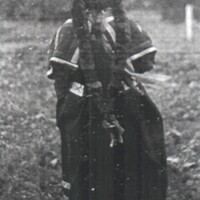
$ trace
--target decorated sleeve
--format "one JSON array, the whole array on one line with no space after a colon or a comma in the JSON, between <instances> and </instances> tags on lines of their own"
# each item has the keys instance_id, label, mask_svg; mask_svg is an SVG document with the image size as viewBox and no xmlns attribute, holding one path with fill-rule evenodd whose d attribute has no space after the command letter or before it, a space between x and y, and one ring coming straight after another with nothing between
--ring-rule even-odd
<instances>
[{"instance_id":1,"label":"decorated sleeve","mask_svg":"<svg viewBox=\"0 0 200 200\"><path fill-rule=\"evenodd\" d=\"M73 71L75 71L78 69L79 51L78 45L78 41L74 33L74 32L71 19L69 19L60 27L59 27L54 37L50 46L49 55L49 68L47 72L47 76L51 79L55 79L56 74L58 66L62 66L63 68L67 68Z\"/></svg>"},{"instance_id":2,"label":"decorated sleeve","mask_svg":"<svg viewBox=\"0 0 200 200\"><path fill-rule=\"evenodd\" d=\"M143 29L140 25L135 22L131 21L129 21L130 26L131 40L128 53L129 57L127 59L127 67L126 71L130 71L139 73L143 73L152 69L152 65L154 64L154 59L156 52L157 51L155 47L152 43L152 41L147 32L143 30Z\"/></svg>"}]
</instances>

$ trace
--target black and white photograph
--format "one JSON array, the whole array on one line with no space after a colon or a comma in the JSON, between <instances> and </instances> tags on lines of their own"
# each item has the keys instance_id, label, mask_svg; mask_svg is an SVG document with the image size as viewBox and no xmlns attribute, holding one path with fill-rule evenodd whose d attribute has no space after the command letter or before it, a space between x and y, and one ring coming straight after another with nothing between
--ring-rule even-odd
<instances>
[{"instance_id":1,"label":"black and white photograph","mask_svg":"<svg viewBox=\"0 0 200 200\"><path fill-rule=\"evenodd\" d=\"M0 200L189 200L200 200L200 48L200 2L195 0L10 0L0 0Z\"/></svg>"}]
</instances>

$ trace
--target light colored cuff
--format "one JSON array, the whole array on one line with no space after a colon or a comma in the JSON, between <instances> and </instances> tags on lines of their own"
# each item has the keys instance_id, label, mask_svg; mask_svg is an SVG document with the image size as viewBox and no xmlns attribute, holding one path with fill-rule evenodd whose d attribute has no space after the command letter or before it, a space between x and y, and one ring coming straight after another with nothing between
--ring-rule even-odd
<instances>
[{"instance_id":1,"label":"light colored cuff","mask_svg":"<svg viewBox=\"0 0 200 200\"><path fill-rule=\"evenodd\" d=\"M70 92L78 96L83 97L84 91L84 85L81 84L77 82L72 82L72 85L70 89L69 90Z\"/></svg>"}]
</instances>

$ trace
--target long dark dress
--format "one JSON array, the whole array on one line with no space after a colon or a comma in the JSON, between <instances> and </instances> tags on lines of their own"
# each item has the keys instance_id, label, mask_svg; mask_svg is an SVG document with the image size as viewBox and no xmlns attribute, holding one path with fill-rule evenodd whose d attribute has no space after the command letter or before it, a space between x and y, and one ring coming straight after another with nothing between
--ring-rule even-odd
<instances>
[{"instance_id":1,"label":"long dark dress","mask_svg":"<svg viewBox=\"0 0 200 200\"><path fill-rule=\"evenodd\" d=\"M62 161L63 179L66 196L71 200L164 200L166 196L167 181L166 170L166 160L162 117L160 113L145 91L141 83L138 90L131 87L126 90L119 90L115 88L114 97L114 108L116 117L125 130L123 137L124 142L118 144L111 148L110 143L111 139L108 131L102 127L102 121L103 117L99 110L93 97L85 95L81 92L84 82L81 70L79 69L72 73L69 70L69 66L74 69L78 68L77 49L77 42L70 41L69 38L73 38L73 29L68 21L59 31L54 40L54 48L50 60L53 67L48 74L50 78L55 79L55 88L58 96L57 111L57 123L61 133L62 152ZM141 28L131 22L134 45L143 49L133 48L133 55L129 58L133 60L144 55L153 52L154 48L145 32L144 41L136 39L136 35L142 35ZM96 55L96 64L99 71L99 76L102 81L108 77L110 64L109 57L106 57L106 52L96 49L93 50ZM60 43L65 52L58 51L59 41L59 37L62 39L66 33L68 43ZM78 92L74 92L72 81L80 83ZM109 30L107 34L112 34Z\"/></svg>"}]
</instances>

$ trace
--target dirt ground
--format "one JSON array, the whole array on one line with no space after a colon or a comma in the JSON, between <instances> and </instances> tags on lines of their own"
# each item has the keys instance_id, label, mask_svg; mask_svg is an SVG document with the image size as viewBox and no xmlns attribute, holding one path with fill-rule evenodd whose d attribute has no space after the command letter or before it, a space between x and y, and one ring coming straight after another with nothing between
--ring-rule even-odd
<instances>
[{"instance_id":1,"label":"dirt ground","mask_svg":"<svg viewBox=\"0 0 200 200\"><path fill-rule=\"evenodd\" d=\"M1 42L0 49L0 107L1 107L0 118L0 200L59 200L61 192L60 189L61 171L60 166L60 142L59 133L55 125L55 94L53 88L52 82L46 78L47 54L48 45L50 40L60 23L40 23L33 21L6 21L0 20L0 28ZM194 21L194 39L190 42L185 41L185 29L184 24L171 24L160 20L161 18L159 14L154 12L140 11L129 12L129 16L140 23L147 31L150 35L158 51L154 73L161 73L171 76L171 80L165 83L159 84L154 87L148 87L147 90L160 109L164 119L169 169L169 185L168 200L200 200L200 161L199 157L200 151L200 126L199 122L200 118L200 61L200 39L199 35L200 29L200 24Z\"/></svg>"}]
</instances>

